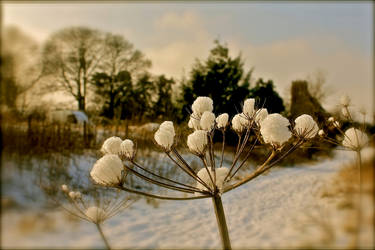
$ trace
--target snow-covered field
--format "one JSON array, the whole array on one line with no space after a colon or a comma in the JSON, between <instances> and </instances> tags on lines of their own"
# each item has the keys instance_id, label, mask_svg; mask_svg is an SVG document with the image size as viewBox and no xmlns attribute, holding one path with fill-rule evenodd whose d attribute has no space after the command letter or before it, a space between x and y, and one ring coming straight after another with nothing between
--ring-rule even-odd
<instances>
[{"instance_id":1,"label":"snow-covered field","mask_svg":"<svg viewBox=\"0 0 375 250\"><path fill-rule=\"evenodd\" d=\"M327 185L332 178L343 165L354 159L354 153L345 151L338 151L333 159L326 159L312 164L295 167L283 167L273 169L269 174L260 177L236 189L224 194L222 198L233 248L265 248L318 247L346 247L350 240L344 232L339 230L335 233L335 237L330 240L326 231L322 229L322 225L340 226L339 222L345 219L345 214L337 210L335 199L325 198L320 195L320 190ZM115 248L220 248L221 246L211 199L186 201L158 201L153 205L148 204L145 199L141 199L123 212L107 221L103 227L104 232L108 237L110 244ZM64 211L38 212L31 209L21 211L7 210L2 213L1 243L3 248L103 248L104 245L94 225L89 222L70 220ZM318 214L318 221L311 219ZM25 229L25 225L29 225L30 230Z\"/></svg>"}]
</instances>

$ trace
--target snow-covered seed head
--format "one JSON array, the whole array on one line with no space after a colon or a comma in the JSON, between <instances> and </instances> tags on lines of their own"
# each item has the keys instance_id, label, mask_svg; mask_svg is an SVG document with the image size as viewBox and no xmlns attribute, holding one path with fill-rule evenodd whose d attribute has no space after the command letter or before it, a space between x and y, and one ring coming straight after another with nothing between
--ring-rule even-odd
<instances>
[{"instance_id":1,"label":"snow-covered seed head","mask_svg":"<svg viewBox=\"0 0 375 250\"><path fill-rule=\"evenodd\" d=\"M232 119L232 129L237 133L241 134L245 129L249 122L245 117L244 114L240 113L242 114L236 114Z\"/></svg>"},{"instance_id":2,"label":"snow-covered seed head","mask_svg":"<svg viewBox=\"0 0 375 250\"><path fill-rule=\"evenodd\" d=\"M230 116L226 113L224 113L220 115L216 118L217 127L220 129L224 129L227 126L229 117Z\"/></svg>"},{"instance_id":3,"label":"snow-covered seed head","mask_svg":"<svg viewBox=\"0 0 375 250\"><path fill-rule=\"evenodd\" d=\"M202 129L203 130L210 131L214 128L215 122L215 115L211 112L209 111L205 111L202 115L200 122L200 126Z\"/></svg>"},{"instance_id":4,"label":"snow-covered seed head","mask_svg":"<svg viewBox=\"0 0 375 250\"><path fill-rule=\"evenodd\" d=\"M259 109L256 113L255 120L258 125L268 116L268 112L266 108L261 108L263 109Z\"/></svg>"},{"instance_id":5,"label":"snow-covered seed head","mask_svg":"<svg viewBox=\"0 0 375 250\"><path fill-rule=\"evenodd\" d=\"M339 121L334 121L333 124L336 128L340 128L341 125Z\"/></svg>"},{"instance_id":6,"label":"snow-covered seed head","mask_svg":"<svg viewBox=\"0 0 375 250\"><path fill-rule=\"evenodd\" d=\"M100 223L104 221L105 219L105 212L104 210L100 208L95 206L92 206L86 209L85 214L86 215L88 219L94 223Z\"/></svg>"},{"instance_id":7,"label":"snow-covered seed head","mask_svg":"<svg viewBox=\"0 0 375 250\"><path fill-rule=\"evenodd\" d=\"M279 114L275 113L276 114L271 114L266 117L261 123L260 125L261 125L260 131L265 143L269 143L274 146L278 147L280 146L287 141L288 141L292 134L289 129L288 127L290 124L288 120L284 117Z\"/></svg>"},{"instance_id":8,"label":"snow-covered seed head","mask_svg":"<svg viewBox=\"0 0 375 250\"><path fill-rule=\"evenodd\" d=\"M74 200L75 198L76 200L76 193L74 191L70 191L68 194L70 198Z\"/></svg>"},{"instance_id":9,"label":"snow-covered seed head","mask_svg":"<svg viewBox=\"0 0 375 250\"><path fill-rule=\"evenodd\" d=\"M133 159L135 154L134 144L132 140L127 139L123 141L120 146L121 148L121 155L123 155L128 159Z\"/></svg>"},{"instance_id":10,"label":"snow-covered seed head","mask_svg":"<svg viewBox=\"0 0 375 250\"><path fill-rule=\"evenodd\" d=\"M119 154L121 150L120 146L122 142L122 139L118 137L114 136L105 140L102 146L101 151L104 154Z\"/></svg>"},{"instance_id":11,"label":"snow-covered seed head","mask_svg":"<svg viewBox=\"0 0 375 250\"><path fill-rule=\"evenodd\" d=\"M335 120L335 118L333 117L329 117L328 120L328 122L333 123Z\"/></svg>"},{"instance_id":12,"label":"snow-covered seed head","mask_svg":"<svg viewBox=\"0 0 375 250\"><path fill-rule=\"evenodd\" d=\"M67 193L68 191L69 193L69 189L67 185L65 184L64 183L61 187L62 191Z\"/></svg>"},{"instance_id":13,"label":"snow-covered seed head","mask_svg":"<svg viewBox=\"0 0 375 250\"><path fill-rule=\"evenodd\" d=\"M78 191L76 191L75 194L75 198L77 199L81 199L82 198L82 194Z\"/></svg>"},{"instance_id":14,"label":"snow-covered seed head","mask_svg":"<svg viewBox=\"0 0 375 250\"><path fill-rule=\"evenodd\" d=\"M343 146L353 150L359 150L366 146L369 140L368 136L365 133L358 129L352 128L350 128L346 130L344 135L344 139L342 143Z\"/></svg>"},{"instance_id":15,"label":"snow-covered seed head","mask_svg":"<svg viewBox=\"0 0 375 250\"><path fill-rule=\"evenodd\" d=\"M193 102L192 107L193 113L197 114L200 117L205 111L209 111L212 112L213 110L213 101L211 98L203 96L200 96Z\"/></svg>"},{"instance_id":16,"label":"snow-covered seed head","mask_svg":"<svg viewBox=\"0 0 375 250\"><path fill-rule=\"evenodd\" d=\"M228 168L224 167L220 167L222 168L217 168L215 169L216 175L216 185L220 192L222 189L224 185L224 180L227 175L229 171ZM203 169L199 170L197 174L200 179L204 182L213 190L214 188L211 181L210 177L206 168L201 168ZM203 191L209 191L206 187L199 182L197 182L197 188ZM212 179L213 181L214 179L214 174L211 168L209 168L210 170L209 169Z\"/></svg>"},{"instance_id":17,"label":"snow-covered seed head","mask_svg":"<svg viewBox=\"0 0 375 250\"><path fill-rule=\"evenodd\" d=\"M90 175L96 183L100 184L101 185L108 186L120 184L122 177L123 165L121 159L117 156L119 155L110 154L106 154L108 155L105 155L96 162L93 167L90 173Z\"/></svg>"},{"instance_id":18,"label":"snow-covered seed head","mask_svg":"<svg viewBox=\"0 0 375 250\"><path fill-rule=\"evenodd\" d=\"M343 95L342 97L341 95L340 101L341 105L345 107L349 106L350 103L350 99L348 95Z\"/></svg>"},{"instance_id":19,"label":"snow-covered seed head","mask_svg":"<svg viewBox=\"0 0 375 250\"><path fill-rule=\"evenodd\" d=\"M203 130L197 130L190 134L187 139L187 143L189 150L193 153L197 155L203 155L206 149L207 143L208 143L207 136L207 131Z\"/></svg>"},{"instance_id":20,"label":"snow-covered seed head","mask_svg":"<svg viewBox=\"0 0 375 250\"><path fill-rule=\"evenodd\" d=\"M343 107L341 110L342 113L344 117L349 117L350 115L349 111L347 107Z\"/></svg>"},{"instance_id":21,"label":"snow-covered seed head","mask_svg":"<svg viewBox=\"0 0 375 250\"><path fill-rule=\"evenodd\" d=\"M309 139L315 137L319 130L317 123L314 120L310 115L304 114L295 119L295 125L294 130L298 136L305 137L303 138Z\"/></svg>"},{"instance_id":22,"label":"snow-covered seed head","mask_svg":"<svg viewBox=\"0 0 375 250\"><path fill-rule=\"evenodd\" d=\"M193 113L193 114L190 115L190 118L188 123L188 127L195 130L199 130L201 129L200 124L200 118L198 118L198 115Z\"/></svg>"},{"instance_id":23,"label":"snow-covered seed head","mask_svg":"<svg viewBox=\"0 0 375 250\"><path fill-rule=\"evenodd\" d=\"M254 109L255 99L251 98L247 99L246 99L243 106L243 111L244 115L248 117L252 117L254 113Z\"/></svg>"},{"instance_id":24,"label":"snow-covered seed head","mask_svg":"<svg viewBox=\"0 0 375 250\"><path fill-rule=\"evenodd\" d=\"M324 129L323 131L321 128L318 132L318 134L320 137L324 137L325 135Z\"/></svg>"},{"instance_id":25,"label":"snow-covered seed head","mask_svg":"<svg viewBox=\"0 0 375 250\"><path fill-rule=\"evenodd\" d=\"M170 151L173 144L175 135L175 131L173 125L174 124L170 121L164 121L159 127L159 129L155 132L154 137L154 138L158 145L165 149L166 151Z\"/></svg>"}]
</instances>

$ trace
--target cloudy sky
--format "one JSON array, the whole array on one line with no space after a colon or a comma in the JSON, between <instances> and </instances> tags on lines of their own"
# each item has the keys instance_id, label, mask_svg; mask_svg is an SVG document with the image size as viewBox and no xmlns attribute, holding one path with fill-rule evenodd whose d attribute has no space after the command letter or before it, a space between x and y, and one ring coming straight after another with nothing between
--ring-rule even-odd
<instances>
[{"instance_id":1,"label":"cloudy sky","mask_svg":"<svg viewBox=\"0 0 375 250\"><path fill-rule=\"evenodd\" d=\"M77 4L71 3L47 3L12 4L8 2L3 5L3 25L16 25L41 43L53 32L68 26L81 25L121 34L147 55L153 62L152 73L165 74L179 79L183 74L188 75L196 57L204 61L213 45L214 38L226 43L234 56L241 52L248 68L255 67L254 76L273 80L280 94L284 96L292 80L303 79L319 70L325 72L331 94L324 106L330 109L338 102L341 95L346 93L350 95L356 108L363 107L370 111L373 106L373 39L372 2L353 3L345 2L330 3L276 2L261 3L257 2L230 2L202 3L170 2L126 3L122 2Z\"/></svg>"}]
</instances>

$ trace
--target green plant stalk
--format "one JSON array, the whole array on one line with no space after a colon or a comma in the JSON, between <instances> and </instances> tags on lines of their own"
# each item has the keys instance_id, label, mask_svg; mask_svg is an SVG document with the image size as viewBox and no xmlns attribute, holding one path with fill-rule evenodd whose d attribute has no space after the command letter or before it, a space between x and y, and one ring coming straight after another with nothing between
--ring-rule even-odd
<instances>
[{"instance_id":1,"label":"green plant stalk","mask_svg":"<svg viewBox=\"0 0 375 250\"><path fill-rule=\"evenodd\" d=\"M110 250L111 250L110 246L101 228L100 223L95 223L96 226L101 236L103 241L104 241L105 244L107 249Z\"/></svg>"},{"instance_id":2,"label":"green plant stalk","mask_svg":"<svg viewBox=\"0 0 375 250\"><path fill-rule=\"evenodd\" d=\"M219 230L220 235L223 249L231 249L230 239L226 222L225 215L220 195L216 193L216 195L212 197L213 205L214 205L215 213Z\"/></svg>"}]
</instances>

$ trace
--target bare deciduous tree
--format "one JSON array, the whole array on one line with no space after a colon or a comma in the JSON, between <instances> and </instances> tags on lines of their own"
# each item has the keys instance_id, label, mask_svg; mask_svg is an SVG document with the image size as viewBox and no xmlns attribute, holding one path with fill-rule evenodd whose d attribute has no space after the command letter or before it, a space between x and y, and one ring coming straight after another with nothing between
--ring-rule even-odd
<instances>
[{"instance_id":1,"label":"bare deciduous tree","mask_svg":"<svg viewBox=\"0 0 375 250\"><path fill-rule=\"evenodd\" d=\"M70 27L58 31L51 36L45 44L43 50L43 64L46 69L45 73L55 76L55 79L58 84L58 88L64 90L75 98L78 104L78 109L84 111L86 106L87 90L89 80L98 67L101 60L105 54L102 44L103 39L103 35L101 32L85 27Z\"/></svg>"}]
</instances>

